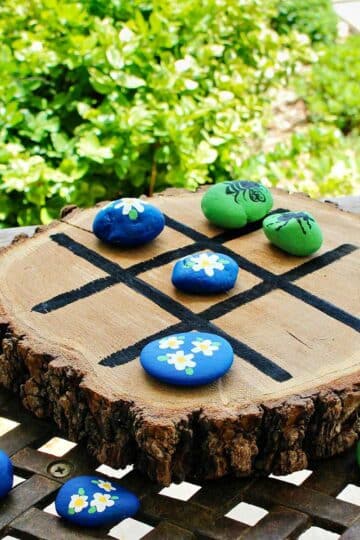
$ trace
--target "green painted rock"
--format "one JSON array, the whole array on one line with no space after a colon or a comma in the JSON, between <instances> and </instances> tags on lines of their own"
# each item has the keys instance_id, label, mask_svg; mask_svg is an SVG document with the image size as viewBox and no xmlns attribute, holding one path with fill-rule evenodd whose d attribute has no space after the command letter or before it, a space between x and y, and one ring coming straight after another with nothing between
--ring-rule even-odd
<instances>
[{"instance_id":1,"label":"green painted rock","mask_svg":"<svg viewBox=\"0 0 360 540\"><path fill-rule=\"evenodd\" d=\"M201 205L203 213L210 222L222 228L241 228L249 222L253 222L262 219L269 211L272 207L273 203L271 192L262 184L250 181L227 181L222 183L216 184L208 189L202 199Z\"/></svg>"},{"instance_id":2,"label":"green painted rock","mask_svg":"<svg viewBox=\"0 0 360 540\"><path fill-rule=\"evenodd\" d=\"M321 247L323 239L321 229L312 215L304 210L300 212L288 212L273 214L265 218L263 222L263 229L268 239L275 245L290 254L300 256L306 256L312 254Z\"/></svg>"}]
</instances>

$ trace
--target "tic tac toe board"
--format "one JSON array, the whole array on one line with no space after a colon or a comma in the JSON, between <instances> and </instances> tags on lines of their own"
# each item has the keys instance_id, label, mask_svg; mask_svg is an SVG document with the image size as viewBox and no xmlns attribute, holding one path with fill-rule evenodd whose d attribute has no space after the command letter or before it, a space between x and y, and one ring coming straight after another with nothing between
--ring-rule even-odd
<instances>
[{"instance_id":1,"label":"tic tac toe board","mask_svg":"<svg viewBox=\"0 0 360 540\"><path fill-rule=\"evenodd\" d=\"M38 232L33 239L22 239L2 251L0 258L0 327L1 333L0 382L21 394L24 404L38 416L51 416L70 439L85 441L90 452L101 461L117 468L131 462L162 484L185 478L216 478L227 474L248 475L255 471L285 473L306 467L308 458L329 456L341 452L356 441L359 429L360 387L360 305L359 260L360 229L358 217L338 210L335 206L274 190L274 210L308 210L316 217L325 235L322 249L307 259L288 255L270 245L257 222L236 231L225 231L210 225L200 211L201 193L169 192L150 200L166 214L166 226L162 234L149 245L134 249L115 248L102 243L92 234L92 223L98 209L64 211L61 220ZM236 356L231 370L218 382L198 388L177 388L156 382L142 370L138 357L143 346L157 337L194 330L216 333L230 341ZM191 296L176 291L170 281L173 264L181 257L203 250L219 251L236 259L240 269L237 285L229 293L212 296Z\"/></svg>"}]
</instances>

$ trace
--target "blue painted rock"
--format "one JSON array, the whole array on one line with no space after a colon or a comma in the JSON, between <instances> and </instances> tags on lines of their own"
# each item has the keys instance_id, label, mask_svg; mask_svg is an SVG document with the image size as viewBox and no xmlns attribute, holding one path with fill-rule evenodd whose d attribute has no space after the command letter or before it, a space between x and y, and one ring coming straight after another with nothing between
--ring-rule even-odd
<instances>
[{"instance_id":1,"label":"blue painted rock","mask_svg":"<svg viewBox=\"0 0 360 540\"><path fill-rule=\"evenodd\" d=\"M208 294L224 292L232 288L236 281L239 269L237 263L231 258L220 253L202 252L184 258L180 260L175 264L172 275L172 282L176 288L187 293Z\"/></svg>"},{"instance_id":2,"label":"blue painted rock","mask_svg":"<svg viewBox=\"0 0 360 540\"><path fill-rule=\"evenodd\" d=\"M209 383L223 376L231 367L233 360L233 351L231 345L224 339L214 334L198 332L188 332L169 336L151 342L143 348L140 357L141 365L148 374L161 381L166 383L183 386L195 386Z\"/></svg>"},{"instance_id":3,"label":"blue painted rock","mask_svg":"<svg viewBox=\"0 0 360 540\"><path fill-rule=\"evenodd\" d=\"M204 195L201 202L201 207L204 214L207 219L214 224L220 227L232 229L240 228L251 222L257 221L263 218L271 210L273 203L272 193L262 184L251 181L243 180L238 181L228 181L216 184L209 188Z\"/></svg>"},{"instance_id":4,"label":"blue painted rock","mask_svg":"<svg viewBox=\"0 0 360 540\"><path fill-rule=\"evenodd\" d=\"M0 449L0 498L5 497L12 488L13 484L13 466L11 461L7 454Z\"/></svg>"},{"instance_id":5,"label":"blue painted rock","mask_svg":"<svg viewBox=\"0 0 360 540\"><path fill-rule=\"evenodd\" d=\"M80 476L70 480L63 485L59 491L55 502L56 510L59 515L65 519L81 526L92 527L96 527L109 526L125 518L130 517L136 514L140 506L138 498L132 493L110 481L93 476Z\"/></svg>"},{"instance_id":6,"label":"blue painted rock","mask_svg":"<svg viewBox=\"0 0 360 540\"><path fill-rule=\"evenodd\" d=\"M152 240L161 233L165 225L165 219L163 213L156 207L140 199L132 198L122 198L107 205L98 212L93 223L93 232L99 239L107 243L128 247L144 244Z\"/></svg>"},{"instance_id":7,"label":"blue painted rock","mask_svg":"<svg viewBox=\"0 0 360 540\"><path fill-rule=\"evenodd\" d=\"M310 213L303 211L299 212L286 212L273 214L264 219L263 224L263 229L266 236L273 244L290 254L298 256L306 256L312 254L321 247L323 240L322 232L314 217Z\"/></svg>"}]
</instances>

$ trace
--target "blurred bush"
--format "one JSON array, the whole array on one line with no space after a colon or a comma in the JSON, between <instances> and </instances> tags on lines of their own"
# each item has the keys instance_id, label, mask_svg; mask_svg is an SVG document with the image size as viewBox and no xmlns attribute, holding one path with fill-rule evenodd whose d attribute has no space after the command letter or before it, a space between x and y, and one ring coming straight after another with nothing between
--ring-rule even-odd
<instances>
[{"instance_id":1,"label":"blurred bush","mask_svg":"<svg viewBox=\"0 0 360 540\"><path fill-rule=\"evenodd\" d=\"M310 118L313 122L325 122L336 126L346 133L360 127L360 35L352 35L343 43L332 45L321 54L318 62L311 71L308 78L303 78L299 81L298 90L308 106Z\"/></svg>"},{"instance_id":2,"label":"blurred bush","mask_svg":"<svg viewBox=\"0 0 360 540\"><path fill-rule=\"evenodd\" d=\"M322 124L309 124L301 130L295 131L288 142L278 143L273 150L266 153L260 152L245 160L235 172L239 177L250 178L255 181L260 181L264 178L268 179L272 184L293 191L304 192L315 198L321 198L331 194L336 195L349 195L360 188L360 139L358 135L346 136L338 129L333 126Z\"/></svg>"},{"instance_id":3,"label":"blurred bush","mask_svg":"<svg viewBox=\"0 0 360 540\"><path fill-rule=\"evenodd\" d=\"M331 0L279 0L277 6L277 13L273 20L273 26L278 33L288 33L290 29L295 29L302 33L307 34L313 43L319 42L328 44L333 42L337 34L337 17L334 11Z\"/></svg>"},{"instance_id":4,"label":"blurred bush","mask_svg":"<svg viewBox=\"0 0 360 540\"><path fill-rule=\"evenodd\" d=\"M270 91L284 84L301 63L313 59L308 37L296 31L296 25L280 35L271 27L276 14L277 0L237 0L133 0L129 3L118 0L35 0L2 0L0 10L0 220L1 226L51 221L64 204L93 205L97 200L115 197L118 193L133 194L158 190L170 185L194 189L200 184L230 177L259 146L266 122Z\"/></svg>"},{"instance_id":5,"label":"blurred bush","mask_svg":"<svg viewBox=\"0 0 360 540\"><path fill-rule=\"evenodd\" d=\"M314 196L351 193L360 184L359 135L360 107L358 83L360 77L359 36L350 37L344 44L331 44L336 36L336 19L329 0L240 0L133 0L129 2L118 0L22 0L15 5L13 0L2 0L0 7L0 227L47 222L58 216L59 208L70 203L89 207L99 200L123 195L135 195L172 186L194 189L200 184L229 178L244 177L307 192ZM271 113L271 102L279 89L288 85L290 80L298 80L298 92L307 103L310 123L266 154L261 148Z\"/></svg>"}]
</instances>

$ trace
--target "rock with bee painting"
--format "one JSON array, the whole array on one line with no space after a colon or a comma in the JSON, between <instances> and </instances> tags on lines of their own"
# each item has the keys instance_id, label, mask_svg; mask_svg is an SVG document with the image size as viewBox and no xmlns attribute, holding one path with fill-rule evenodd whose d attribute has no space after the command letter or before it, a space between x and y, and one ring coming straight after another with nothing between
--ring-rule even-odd
<instances>
[{"instance_id":1,"label":"rock with bee painting","mask_svg":"<svg viewBox=\"0 0 360 540\"><path fill-rule=\"evenodd\" d=\"M156 207L141 199L131 198L122 198L109 204L101 209L97 214L93 223L93 232L99 239L107 243L127 247L138 246L149 242L161 233L165 225L165 219L163 213Z\"/></svg>"},{"instance_id":2,"label":"rock with bee painting","mask_svg":"<svg viewBox=\"0 0 360 540\"><path fill-rule=\"evenodd\" d=\"M202 211L208 220L219 227L233 229L240 228L251 222L257 221L263 218L271 210L273 203L273 199L270 191L262 184L250 181L243 180L239 181L228 181L214 185L207 190L202 199L201 204Z\"/></svg>"},{"instance_id":3,"label":"rock with bee painting","mask_svg":"<svg viewBox=\"0 0 360 540\"><path fill-rule=\"evenodd\" d=\"M172 282L176 288L186 293L201 294L214 294L226 291L234 287L238 274L239 268L236 262L230 257L220 253L204 252L200 252L179 260L174 267L172 275Z\"/></svg>"},{"instance_id":4,"label":"rock with bee painting","mask_svg":"<svg viewBox=\"0 0 360 540\"><path fill-rule=\"evenodd\" d=\"M130 517L136 514L140 506L139 500L134 494L112 482L93 476L80 476L72 479L65 483L59 491L55 502L56 510L60 516L67 520L80 526L93 527L99 527L110 526L125 518Z\"/></svg>"},{"instance_id":5,"label":"rock with bee painting","mask_svg":"<svg viewBox=\"0 0 360 540\"><path fill-rule=\"evenodd\" d=\"M299 211L297 212L286 212L273 214L264 219L263 224L263 230L268 239L276 246L290 254L298 256L306 256L311 254L318 250L322 244L323 238L321 230L314 217L309 213L305 211Z\"/></svg>"}]
</instances>

